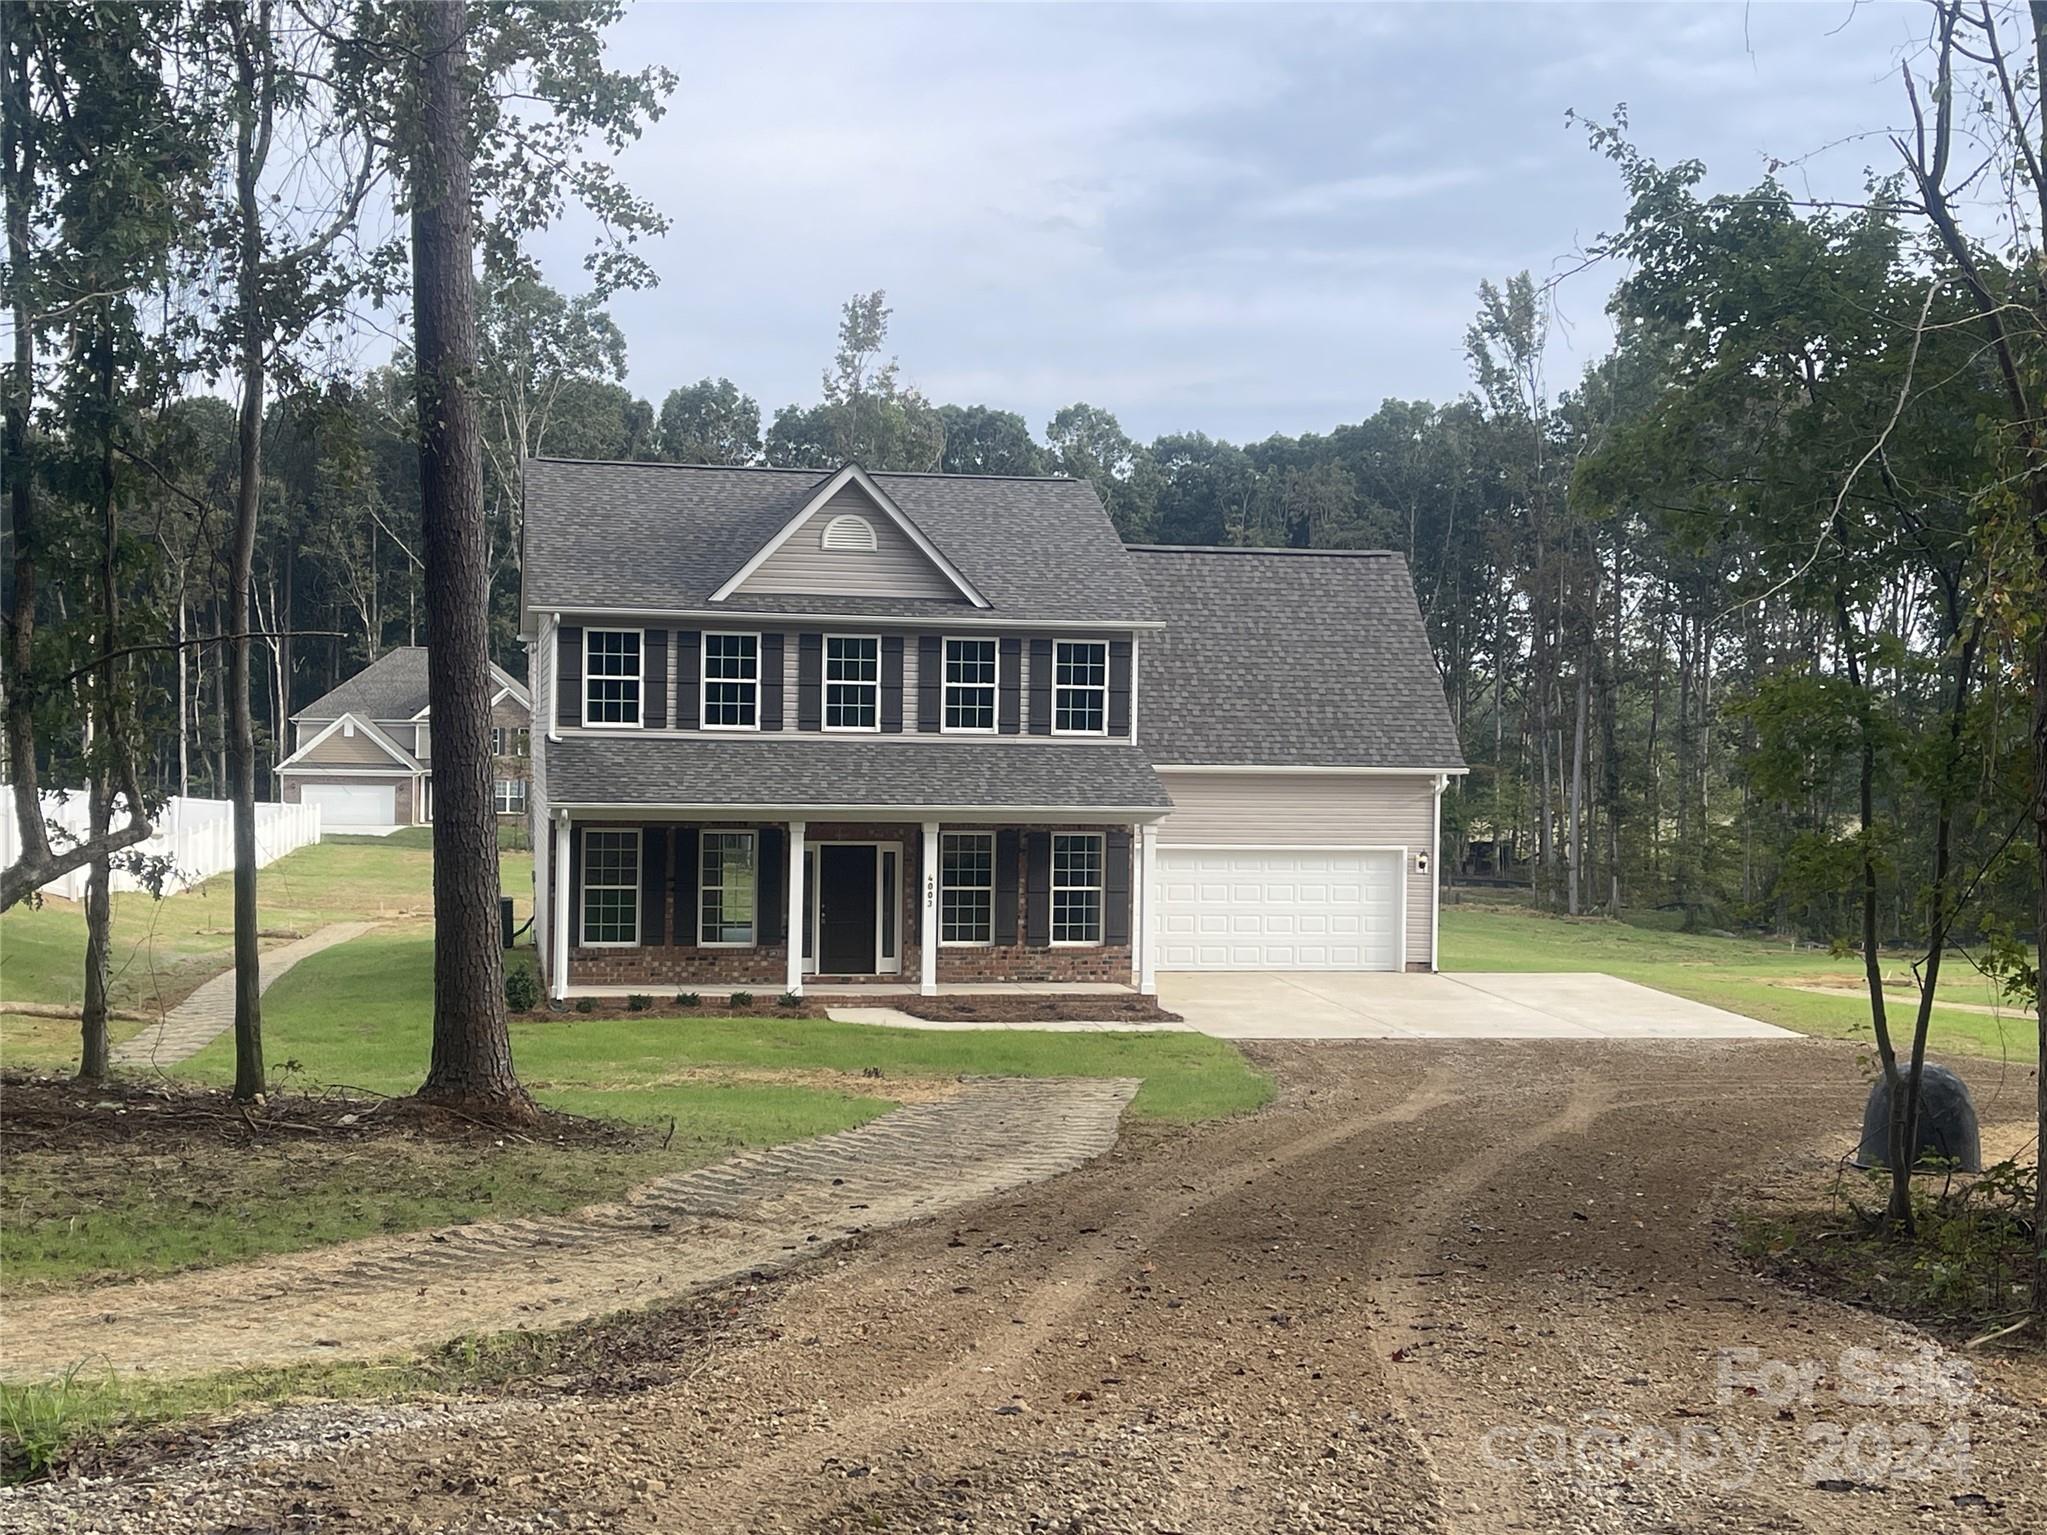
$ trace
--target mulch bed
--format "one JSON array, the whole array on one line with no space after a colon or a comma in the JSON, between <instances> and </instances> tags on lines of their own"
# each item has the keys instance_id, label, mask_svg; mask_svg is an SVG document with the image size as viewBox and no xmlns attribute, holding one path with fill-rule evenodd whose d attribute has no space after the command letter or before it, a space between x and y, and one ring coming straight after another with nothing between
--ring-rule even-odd
<instances>
[{"instance_id":1,"label":"mulch bed","mask_svg":"<svg viewBox=\"0 0 2047 1535\"><path fill-rule=\"evenodd\" d=\"M1165 1010L1149 997L1117 994L1094 996L1008 994L1000 995L950 995L928 998L917 996L880 999L887 1006L929 1021L1011 1023L1111 1021L1136 1024L1181 1022L1181 1015Z\"/></svg>"},{"instance_id":2,"label":"mulch bed","mask_svg":"<svg viewBox=\"0 0 2047 1535\"><path fill-rule=\"evenodd\" d=\"M192 1142L250 1146L312 1140L358 1142L401 1136L453 1143L516 1140L593 1147L635 1145L645 1133L637 1128L541 1109L531 1118L503 1119L340 1087L318 1092L273 1092L262 1105L238 1105L226 1090L175 1083L114 1078L103 1084L83 1084L71 1078L0 1072L0 1149L10 1156L36 1152L69 1152L146 1143L151 1150Z\"/></svg>"},{"instance_id":3,"label":"mulch bed","mask_svg":"<svg viewBox=\"0 0 2047 1535\"><path fill-rule=\"evenodd\" d=\"M826 992L787 1007L773 997L756 996L752 1002L734 1007L726 996L706 994L696 1006L679 1005L670 996L650 995L644 1007L634 1009L626 999L589 998L510 1015L519 1021L567 1023L638 1016L666 1020L746 1018L825 1020L832 1007L883 1006L929 1021L1003 1023L1110 1021L1138 1024L1180 1022L1181 1016L1161 1008L1152 998L1123 994L1091 996L1014 994L925 997L895 993Z\"/></svg>"}]
</instances>

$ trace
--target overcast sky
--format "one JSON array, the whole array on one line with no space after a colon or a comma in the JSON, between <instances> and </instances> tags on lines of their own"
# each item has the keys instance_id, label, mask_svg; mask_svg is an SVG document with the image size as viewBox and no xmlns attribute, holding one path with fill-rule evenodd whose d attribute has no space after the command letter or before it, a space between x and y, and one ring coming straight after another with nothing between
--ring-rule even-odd
<instances>
[{"instance_id":1,"label":"overcast sky","mask_svg":"<svg viewBox=\"0 0 2047 1535\"><path fill-rule=\"evenodd\" d=\"M656 402L675 384L722 373L773 409L815 399L842 301L855 290L887 289L904 373L936 400L1017 409L1039 433L1052 410L1080 398L1113 410L1135 437L1193 428L1240 441L1363 418L1387 396L1447 399L1469 386L1462 341L1480 279L1559 271L1625 212L1617 177L1564 119L1567 108L1600 117L1626 101L1638 141L1657 159L1702 158L1717 188L1753 185L1771 155L1791 161L1837 144L1791 174L1852 196L1865 166L1892 167L1880 130L1901 114L1895 62L1925 26L1922 5L1443 4L1320 6L636 5L613 34L614 63L664 62L681 77L667 114L625 158L625 177L674 220L650 254L661 284L612 306L630 342L631 388ZM1558 384L1603 347L1608 270L1563 285ZM551 281L575 290L589 227L571 218L538 247Z\"/></svg>"}]
</instances>

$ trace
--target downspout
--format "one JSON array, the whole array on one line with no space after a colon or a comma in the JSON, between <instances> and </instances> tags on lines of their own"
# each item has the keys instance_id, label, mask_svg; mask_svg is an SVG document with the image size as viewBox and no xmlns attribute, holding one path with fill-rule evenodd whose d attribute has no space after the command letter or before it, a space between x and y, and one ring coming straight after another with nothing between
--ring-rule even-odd
<instances>
[{"instance_id":1,"label":"downspout","mask_svg":"<svg viewBox=\"0 0 2047 1535\"><path fill-rule=\"evenodd\" d=\"M1440 937L1440 899L1442 879L1440 852L1441 842L1440 828L1441 801L1447 787L1448 775L1440 773L1435 776L1433 803L1431 857L1431 946L1430 969L1432 973L1440 971L1439 941Z\"/></svg>"}]
</instances>

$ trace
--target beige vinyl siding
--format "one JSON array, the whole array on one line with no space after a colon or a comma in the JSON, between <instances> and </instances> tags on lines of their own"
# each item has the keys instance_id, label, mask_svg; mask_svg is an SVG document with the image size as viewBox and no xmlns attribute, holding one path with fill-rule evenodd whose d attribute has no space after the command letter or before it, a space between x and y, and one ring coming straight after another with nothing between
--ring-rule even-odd
<instances>
[{"instance_id":1,"label":"beige vinyl siding","mask_svg":"<svg viewBox=\"0 0 2047 1535\"><path fill-rule=\"evenodd\" d=\"M928 560L907 535L856 486L849 484L815 513L736 589L743 594L822 594L966 600L948 578ZM825 527L834 517L847 514L863 517L875 531L877 547L874 551L825 550L820 542Z\"/></svg>"},{"instance_id":2,"label":"beige vinyl siding","mask_svg":"<svg viewBox=\"0 0 2047 1535\"><path fill-rule=\"evenodd\" d=\"M1175 808L1160 822L1159 846L1316 847L1397 847L1406 849L1406 962L1429 964L1434 870L1426 876L1415 873L1414 854L1432 850L1435 826L1434 778L1430 775L1328 775L1247 771L1240 773L1161 773Z\"/></svg>"},{"instance_id":3,"label":"beige vinyl siding","mask_svg":"<svg viewBox=\"0 0 2047 1535\"><path fill-rule=\"evenodd\" d=\"M352 737L346 733L349 727L345 725L337 729L302 759L300 765L396 767L393 757L363 729L358 728Z\"/></svg>"}]
</instances>

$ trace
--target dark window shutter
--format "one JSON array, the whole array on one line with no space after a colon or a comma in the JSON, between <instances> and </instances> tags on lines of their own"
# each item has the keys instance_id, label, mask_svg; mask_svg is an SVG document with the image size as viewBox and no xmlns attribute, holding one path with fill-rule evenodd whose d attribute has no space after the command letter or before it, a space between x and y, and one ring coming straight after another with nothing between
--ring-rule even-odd
<instances>
[{"instance_id":1,"label":"dark window shutter","mask_svg":"<svg viewBox=\"0 0 2047 1535\"><path fill-rule=\"evenodd\" d=\"M1022 669L1022 646L1020 638L1006 637L999 640L999 678L998 717L1000 734L1012 735L1019 733L1020 728Z\"/></svg>"},{"instance_id":2,"label":"dark window shutter","mask_svg":"<svg viewBox=\"0 0 2047 1535\"><path fill-rule=\"evenodd\" d=\"M1103 941L1109 944L1129 943L1131 936L1131 837L1127 830L1110 830L1104 837L1103 900Z\"/></svg>"},{"instance_id":3,"label":"dark window shutter","mask_svg":"<svg viewBox=\"0 0 2047 1535\"><path fill-rule=\"evenodd\" d=\"M570 861L568 873L570 887L569 914L569 935L571 947L580 947L582 935L582 853L583 827L572 827L570 842Z\"/></svg>"},{"instance_id":4,"label":"dark window shutter","mask_svg":"<svg viewBox=\"0 0 2047 1535\"><path fill-rule=\"evenodd\" d=\"M1107 729L1110 736L1126 736L1130 733L1132 657L1132 644L1128 639L1111 640L1108 649L1108 698Z\"/></svg>"},{"instance_id":5,"label":"dark window shutter","mask_svg":"<svg viewBox=\"0 0 2047 1535\"><path fill-rule=\"evenodd\" d=\"M670 831L666 826L643 827L640 940L643 945L660 946L666 942L665 910L667 885L666 868Z\"/></svg>"},{"instance_id":6,"label":"dark window shutter","mask_svg":"<svg viewBox=\"0 0 2047 1535\"><path fill-rule=\"evenodd\" d=\"M1032 831L1024 835L1026 853L1025 896L1025 943L1034 946L1048 946L1051 938L1051 833L1042 831Z\"/></svg>"},{"instance_id":7,"label":"dark window shutter","mask_svg":"<svg viewBox=\"0 0 2047 1535\"><path fill-rule=\"evenodd\" d=\"M778 732L783 729L783 684L784 636L777 631L761 635L759 655L760 694L758 715L761 731Z\"/></svg>"},{"instance_id":8,"label":"dark window shutter","mask_svg":"<svg viewBox=\"0 0 2047 1535\"><path fill-rule=\"evenodd\" d=\"M922 732L938 732L942 727L942 705L944 672L942 637L928 635L919 637L918 729Z\"/></svg>"},{"instance_id":9,"label":"dark window shutter","mask_svg":"<svg viewBox=\"0 0 2047 1535\"><path fill-rule=\"evenodd\" d=\"M822 729L822 667L823 635L816 633L804 633L799 636L798 667L798 727L800 731L813 732Z\"/></svg>"},{"instance_id":10,"label":"dark window shutter","mask_svg":"<svg viewBox=\"0 0 2047 1535\"><path fill-rule=\"evenodd\" d=\"M556 678L557 697L555 701L557 725L563 727L576 727L582 724L583 696L583 629L579 626L562 625L558 631Z\"/></svg>"},{"instance_id":11,"label":"dark window shutter","mask_svg":"<svg viewBox=\"0 0 2047 1535\"><path fill-rule=\"evenodd\" d=\"M777 826L765 826L758 833L756 849L757 857L756 886L758 908L756 916L757 942L764 945L779 943L785 935L787 902L785 884L787 856L784 828Z\"/></svg>"},{"instance_id":12,"label":"dark window shutter","mask_svg":"<svg viewBox=\"0 0 2047 1535\"><path fill-rule=\"evenodd\" d=\"M676 728L693 730L700 726L700 701L701 635L699 631L679 631L675 638L676 701L675 722Z\"/></svg>"},{"instance_id":13,"label":"dark window shutter","mask_svg":"<svg viewBox=\"0 0 2047 1535\"><path fill-rule=\"evenodd\" d=\"M880 728L885 733L899 733L903 730L904 712L904 638L899 635L882 636L880 648Z\"/></svg>"},{"instance_id":14,"label":"dark window shutter","mask_svg":"<svg viewBox=\"0 0 2047 1535\"><path fill-rule=\"evenodd\" d=\"M1019 833L1013 827L996 831L994 849L993 942L999 945L1013 945L1017 940L1020 846Z\"/></svg>"},{"instance_id":15,"label":"dark window shutter","mask_svg":"<svg viewBox=\"0 0 2047 1535\"><path fill-rule=\"evenodd\" d=\"M1050 735L1052 727L1053 642L1049 639L1033 638L1030 648L1030 690L1029 734Z\"/></svg>"},{"instance_id":16,"label":"dark window shutter","mask_svg":"<svg viewBox=\"0 0 2047 1535\"><path fill-rule=\"evenodd\" d=\"M674 943L680 946L696 944L698 920L699 834L695 827L679 827L675 833L675 864L673 875L675 922Z\"/></svg>"},{"instance_id":17,"label":"dark window shutter","mask_svg":"<svg viewBox=\"0 0 2047 1535\"><path fill-rule=\"evenodd\" d=\"M661 628L644 631L643 648L642 722L647 728L662 729L667 725L667 694L669 643L669 631Z\"/></svg>"}]
</instances>

